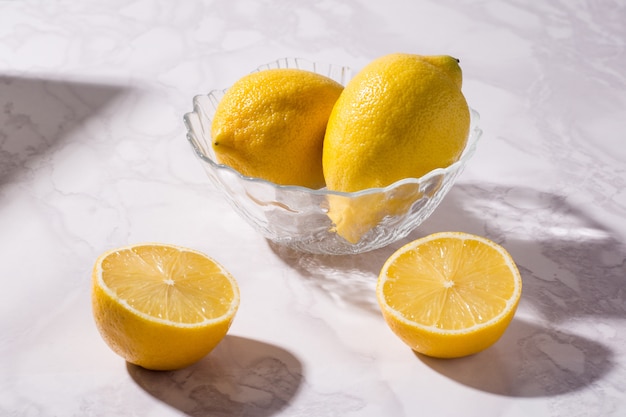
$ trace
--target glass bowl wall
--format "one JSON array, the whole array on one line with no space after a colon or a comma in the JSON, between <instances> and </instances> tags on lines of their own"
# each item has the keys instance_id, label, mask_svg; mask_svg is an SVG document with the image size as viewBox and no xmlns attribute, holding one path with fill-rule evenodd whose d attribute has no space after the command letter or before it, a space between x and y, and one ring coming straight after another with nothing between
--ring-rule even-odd
<instances>
[{"instance_id":1,"label":"glass bowl wall","mask_svg":"<svg viewBox=\"0 0 626 417\"><path fill-rule=\"evenodd\" d=\"M239 214L267 239L300 251L322 254L356 254L380 248L405 237L431 215L450 189L474 152L481 132L478 126L479 116L472 108L470 131L466 147L460 159L448 167L434 170L420 178L407 178L384 188L369 189L351 193L334 192L323 189L315 190L297 186L282 186L257 178L246 177L228 166L217 163L211 144L211 123L216 107L226 90L215 90L203 95L199 95L193 98L193 111L184 115L184 120L187 130L187 138L212 183ZM318 63L296 58L285 58L257 68L258 71L274 68L300 68L327 76L345 85L349 81L351 72L348 67ZM347 239L337 233L337 228L329 216L331 205L351 208L354 215L363 219L363 224L349 226L355 229Z\"/></svg>"}]
</instances>

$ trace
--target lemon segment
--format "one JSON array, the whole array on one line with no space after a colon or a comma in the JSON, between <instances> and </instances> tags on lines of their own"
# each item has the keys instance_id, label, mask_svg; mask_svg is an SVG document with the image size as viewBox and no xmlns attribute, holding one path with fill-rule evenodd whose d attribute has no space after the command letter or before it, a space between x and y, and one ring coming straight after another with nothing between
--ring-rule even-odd
<instances>
[{"instance_id":1,"label":"lemon segment","mask_svg":"<svg viewBox=\"0 0 626 417\"><path fill-rule=\"evenodd\" d=\"M519 272L509 253L501 246L485 238L460 232L444 232L428 236L410 243L401 248L388 259L381 270L377 286L377 297L384 319L395 334L415 351L429 356L446 358L470 355L486 349L500 338L513 318L521 296L522 282Z\"/></svg>"},{"instance_id":2,"label":"lemon segment","mask_svg":"<svg viewBox=\"0 0 626 417\"><path fill-rule=\"evenodd\" d=\"M92 276L92 300L93 314L97 327L106 343L118 354L131 363L153 370L166 370L179 369L193 364L209 353L225 336L233 320L239 305L239 291L236 281L222 266L202 253L193 250L172 245L158 244L142 244L124 247L103 253L96 261Z\"/></svg>"}]
</instances>

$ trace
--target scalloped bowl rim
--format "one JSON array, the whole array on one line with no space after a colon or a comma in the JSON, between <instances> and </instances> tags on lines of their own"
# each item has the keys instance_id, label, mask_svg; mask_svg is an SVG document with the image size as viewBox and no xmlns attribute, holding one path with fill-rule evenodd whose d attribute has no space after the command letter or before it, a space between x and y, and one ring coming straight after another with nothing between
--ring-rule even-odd
<instances>
[{"instance_id":1,"label":"scalloped bowl rim","mask_svg":"<svg viewBox=\"0 0 626 417\"><path fill-rule=\"evenodd\" d=\"M392 189L408 184L420 184L429 180L433 177L455 171L465 164L475 151L482 132L478 125L480 117L479 113L474 109L470 107L471 120L467 143L459 159L450 165L444 168L437 168L429 172L418 178L404 178L384 187L380 187L370 188L353 192L344 192L325 189L327 188L313 189L304 186L292 185L281 185L261 178L248 176L242 174L238 171L228 165L217 163L197 145L197 139L194 137L195 133L188 118L195 114L199 116L197 111L193 111L185 114L184 119L187 130L186 136L193 148L197 156L206 162L216 170L222 170L230 172L241 180L245 182L266 184L275 188L291 192L302 192L314 195L337 195L352 198L356 198L364 195L390 191ZM226 90L213 90L207 94L194 97L194 103L197 97L201 97L208 96L217 92L222 92Z\"/></svg>"}]
</instances>

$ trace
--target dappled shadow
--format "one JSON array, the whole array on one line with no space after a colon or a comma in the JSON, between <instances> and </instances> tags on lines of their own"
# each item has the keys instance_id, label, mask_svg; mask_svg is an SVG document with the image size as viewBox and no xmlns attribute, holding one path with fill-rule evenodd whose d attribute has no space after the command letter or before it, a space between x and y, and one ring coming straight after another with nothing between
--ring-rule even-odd
<instances>
[{"instance_id":1,"label":"dappled shadow","mask_svg":"<svg viewBox=\"0 0 626 417\"><path fill-rule=\"evenodd\" d=\"M125 89L119 86L63 80L56 80L0 75L0 186L9 182L21 171L27 171L31 159L42 156L78 129L90 118L112 103L116 97Z\"/></svg>"},{"instance_id":2,"label":"dappled shadow","mask_svg":"<svg viewBox=\"0 0 626 417\"><path fill-rule=\"evenodd\" d=\"M526 188L471 184L457 186L439 210L416 232L426 234L442 230L462 230L486 236L503 245L513 256L522 274L524 286L522 298L523 307L533 310L549 323L560 324L576 318L589 317L626 319L626 291L623 286L626 275L626 244L597 219L571 205L565 197Z\"/></svg>"},{"instance_id":3,"label":"dappled shadow","mask_svg":"<svg viewBox=\"0 0 626 417\"><path fill-rule=\"evenodd\" d=\"M546 319L558 322L589 315L626 318L626 292L622 286L626 276L625 245L600 223L570 205L564 197L528 189L512 188L490 185L458 184L451 191L431 217L407 237L387 247L363 254L341 256L306 254L271 243L270 247L288 266L336 299L373 311L378 311L372 291L379 272L386 259L401 246L417 238L440 231L463 231L485 236L501 244L511 253L519 267L524 281L522 304L536 310Z\"/></svg>"},{"instance_id":4,"label":"dappled shadow","mask_svg":"<svg viewBox=\"0 0 626 417\"><path fill-rule=\"evenodd\" d=\"M228 335L207 357L197 363L179 371L150 371L131 364L127 365L128 372L136 383L152 396L192 417L225 417L236 416L263 417L278 414L291 400L298 391L302 382L303 371L301 362L289 352L277 346L237 336Z\"/></svg>"},{"instance_id":5,"label":"dappled shadow","mask_svg":"<svg viewBox=\"0 0 626 417\"><path fill-rule=\"evenodd\" d=\"M626 319L626 245L606 226L583 211L571 206L565 197L521 187L507 187L491 184L457 184L429 219L404 239L385 248L364 254L338 257L300 253L273 245L273 250L285 263L304 277L307 284L317 287L339 302L350 304L374 314L379 314L375 293L376 278L384 262L396 249L417 238L440 231L463 231L485 236L503 245L513 256L522 274L523 291L519 309L528 317L534 317L533 324L515 318L504 338L491 348L475 356L448 362L425 358L424 362L442 374L472 387L497 394L515 396L531 396L554 395L583 388L605 375L614 365L611 340L591 340L566 331L569 324L588 318L600 323L604 319Z\"/></svg>"},{"instance_id":6,"label":"dappled shadow","mask_svg":"<svg viewBox=\"0 0 626 417\"><path fill-rule=\"evenodd\" d=\"M370 313L379 314L378 306L376 302L375 293L376 280L383 263L395 251L395 245L362 254L346 255L324 255L303 253L287 247L268 242L272 249L286 265L295 270L306 279L307 283L320 289L340 303L358 307Z\"/></svg>"}]
</instances>

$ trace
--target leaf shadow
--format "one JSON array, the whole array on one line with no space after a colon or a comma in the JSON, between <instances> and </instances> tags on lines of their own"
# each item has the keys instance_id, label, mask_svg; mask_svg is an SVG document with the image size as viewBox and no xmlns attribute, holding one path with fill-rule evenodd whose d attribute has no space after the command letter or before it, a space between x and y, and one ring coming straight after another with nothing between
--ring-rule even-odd
<instances>
[{"instance_id":1,"label":"leaf shadow","mask_svg":"<svg viewBox=\"0 0 626 417\"><path fill-rule=\"evenodd\" d=\"M119 85L17 76L0 75L0 185L8 183L21 171L27 170L29 160L42 156L51 149L59 145L62 141L81 128L92 117L112 104L117 97L128 88Z\"/></svg>"},{"instance_id":2,"label":"leaf shadow","mask_svg":"<svg viewBox=\"0 0 626 417\"><path fill-rule=\"evenodd\" d=\"M302 364L293 354L277 346L243 337L227 335L223 341L204 359L193 365L177 371L152 371L127 363L127 370L134 381L150 395L192 417L223 417L232 416L267 417L278 413L289 404L300 388L303 378Z\"/></svg>"}]
</instances>

